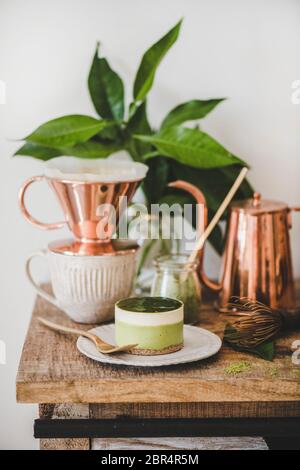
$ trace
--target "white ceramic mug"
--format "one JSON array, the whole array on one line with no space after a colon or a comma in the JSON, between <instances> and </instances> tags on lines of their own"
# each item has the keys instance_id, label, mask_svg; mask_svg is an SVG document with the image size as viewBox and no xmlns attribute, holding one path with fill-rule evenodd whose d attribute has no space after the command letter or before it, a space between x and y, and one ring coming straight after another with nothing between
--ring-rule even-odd
<instances>
[{"instance_id":1,"label":"white ceramic mug","mask_svg":"<svg viewBox=\"0 0 300 470\"><path fill-rule=\"evenodd\" d=\"M53 252L48 249L31 254L26 262L26 273L29 280L39 295L66 313L72 320L82 323L99 323L111 320L114 315L114 308L115 302L131 294L135 273L136 263L134 250L116 256L73 256ZM46 258L49 264L52 286L54 296L48 293L34 281L31 272L31 261L37 256Z\"/></svg>"}]
</instances>

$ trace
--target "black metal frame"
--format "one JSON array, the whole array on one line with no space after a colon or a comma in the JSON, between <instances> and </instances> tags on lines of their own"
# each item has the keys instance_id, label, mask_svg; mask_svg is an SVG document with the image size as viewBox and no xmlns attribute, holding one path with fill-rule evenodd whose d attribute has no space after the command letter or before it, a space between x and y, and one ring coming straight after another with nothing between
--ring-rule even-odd
<instances>
[{"instance_id":1,"label":"black metal frame","mask_svg":"<svg viewBox=\"0 0 300 470\"><path fill-rule=\"evenodd\" d=\"M186 419L182 418L178 419L171 418L165 419L134 419L127 416L113 419L36 419L34 425L34 438L108 438L153 437L215 437L238 436L263 436L271 447L278 448L287 448L281 446L283 442L288 443L293 443L291 449L300 448L300 418L232 418Z\"/></svg>"}]
</instances>

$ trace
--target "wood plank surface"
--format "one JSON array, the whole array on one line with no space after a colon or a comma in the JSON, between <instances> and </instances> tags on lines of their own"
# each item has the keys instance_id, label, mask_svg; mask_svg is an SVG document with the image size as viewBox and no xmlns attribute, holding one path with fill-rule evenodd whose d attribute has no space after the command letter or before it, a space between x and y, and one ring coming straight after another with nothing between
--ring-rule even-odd
<instances>
[{"instance_id":1,"label":"wood plank surface","mask_svg":"<svg viewBox=\"0 0 300 470\"><path fill-rule=\"evenodd\" d=\"M263 438L257 437L203 437L199 438L142 438L120 439L92 439L91 448L93 450L108 450L112 451L117 450L173 450L268 450L268 447Z\"/></svg>"},{"instance_id":2,"label":"wood plank surface","mask_svg":"<svg viewBox=\"0 0 300 470\"><path fill-rule=\"evenodd\" d=\"M197 402L173 403L167 402L161 403L108 403L90 404L90 417L97 419L127 418L126 417L143 419L154 418L233 418L269 418L292 417L299 416L300 405L296 402L257 402L253 401L243 402L237 400L236 402Z\"/></svg>"},{"instance_id":3,"label":"wood plank surface","mask_svg":"<svg viewBox=\"0 0 300 470\"><path fill-rule=\"evenodd\" d=\"M89 418L89 405L85 404L80 404L76 405L72 404L39 404L39 415L41 419L64 419ZM69 438L65 439L50 438L46 439L40 439L40 450L90 450L90 439L86 438Z\"/></svg>"},{"instance_id":4,"label":"wood plank surface","mask_svg":"<svg viewBox=\"0 0 300 470\"><path fill-rule=\"evenodd\" d=\"M292 363L292 342L300 339L300 331L289 334L277 341L275 360L271 363L245 353L237 352L225 345L217 355L206 360L188 364L158 368L143 368L103 365L86 358L77 351L74 337L52 332L38 322L37 317L41 316L69 325L75 325L66 315L39 297L36 303L23 350L17 378L17 401L25 403L96 403L124 407L139 404L149 404L147 413L151 415L151 403L161 403L163 408L187 416L187 410L192 409L196 412L196 416L214 417L223 416L300 416L300 367ZM222 337L227 317L214 311L212 304L204 304L199 313L199 326L209 329ZM226 371L226 367L241 361L248 361L250 365L249 369L235 376L229 375ZM92 326L80 325L87 329Z\"/></svg>"}]
</instances>

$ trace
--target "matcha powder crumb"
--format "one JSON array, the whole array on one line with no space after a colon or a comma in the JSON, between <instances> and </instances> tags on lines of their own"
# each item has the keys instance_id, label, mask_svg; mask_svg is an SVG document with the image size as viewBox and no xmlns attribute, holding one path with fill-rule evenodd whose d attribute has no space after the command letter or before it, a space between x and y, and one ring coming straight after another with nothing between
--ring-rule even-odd
<instances>
[{"instance_id":1,"label":"matcha powder crumb","mask_svg":"<svg viewBox=\"0 0 300 470\"><path fill-rule=\"evenodd\" d=\"M247 371L251 369L251 365L250 362L246 361L240 361L242 362L233 363L224 369L225 373L229 375L236 375Z\"/></svg>"},{"instance_id":2,"label":"matcha powder crumb","mask_svg":"<svg viewBox=\"0 0 300 470\"><path fill-rule=\"evenodd\" d=\"M300 380L300 369L294 369L293 368L292 373L295 378L299 378Z\"/></svg>"},{"instance_id":3,"label":"matcha powder crumb","mask_svg":"<svg viewBox=\"0 0 300 470\"><path fill-rule=\"evenodd\" d=\"M269 375L272 377L277 377L279 373L279 371L278 367L274 366L272 368L271 366L268 370Z\"/></svg>"}]
</instances>

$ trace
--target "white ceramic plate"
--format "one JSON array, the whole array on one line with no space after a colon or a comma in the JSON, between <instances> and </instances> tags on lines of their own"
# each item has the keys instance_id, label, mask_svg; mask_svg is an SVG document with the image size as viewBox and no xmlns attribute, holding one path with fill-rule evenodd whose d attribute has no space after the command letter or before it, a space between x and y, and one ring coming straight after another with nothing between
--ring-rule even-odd
<instances>
[{"instance_id":1,"label":"white ceramic plate","mask_svg":"<svg viewBox=\"0 0 300 470\"><path fill-rule=\"evenodd\" d=\"M128 354L126 353L107 355L100 353L91 341L83 337L79 337L77 341L77 347L80 352L90 358L98 362L121 365L148 367L154 367L179 364L196 361L207 358L217 353L221 347L222 343L220 338L215 334L204 329L188 325L184 325L184 347L180 350L176 352L164 355L150 356L143 356ZM106 324L90 330L93 333L98 334L103 340L115 345L115 329L114 324Z\"/></svg>"}]
</instances>

